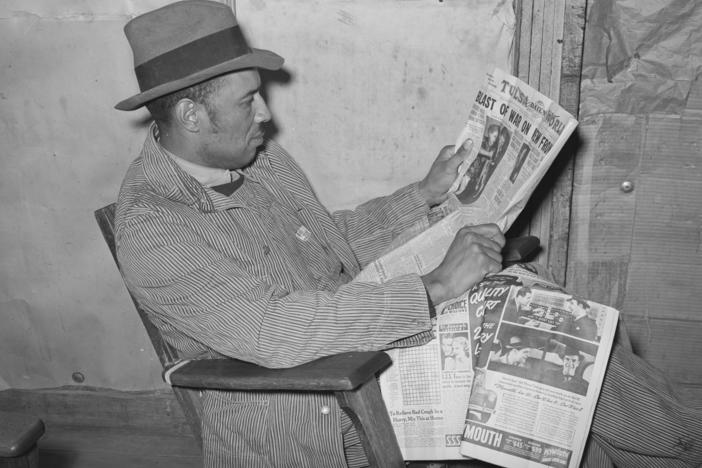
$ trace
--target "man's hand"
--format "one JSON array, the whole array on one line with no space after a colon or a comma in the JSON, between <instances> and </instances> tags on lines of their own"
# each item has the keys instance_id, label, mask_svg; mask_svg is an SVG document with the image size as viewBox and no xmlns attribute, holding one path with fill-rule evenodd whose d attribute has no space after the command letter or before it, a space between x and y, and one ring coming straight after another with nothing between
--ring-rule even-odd
<instances>
[{"instance_id":1,"label":"man's hand","mask_svg":"<svg viewBox=\"0 0 702 468\"><path fill-rule=\"evenodd\" d=\"M429 206L433 206L442 202L447 198L449 190L458 176L458 169L461 163L469 157L473 146L472 140L468 140L454 153L454 146L446 146L442 148L425 178L419 182L419 191Z\"/></svg>"},{"instance_id":2,"label":"man's hand","mask_svg":"<svg viewBox=\"0 0 702 468\"><path fill-rule=\"evenodd\" d=\"M447 300L461 295L489 274L498 273L502 268L502 261L501 250L505 243L504 235L496 225L492 224L464 227L459 230L440 265L434 270L421 277L433 304L437 305Z\"/></svg>"}]
</instances>

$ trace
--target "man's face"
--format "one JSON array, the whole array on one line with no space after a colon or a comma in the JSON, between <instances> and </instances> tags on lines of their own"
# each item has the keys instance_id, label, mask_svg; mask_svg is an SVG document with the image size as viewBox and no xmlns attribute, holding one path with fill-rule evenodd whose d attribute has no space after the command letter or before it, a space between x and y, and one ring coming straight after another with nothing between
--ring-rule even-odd
<instances>
[{"instance_id":1,"label":"man's face","mask_svg":"<svg viewBox=\"0 0 702 468\"><path fill-rule=\"evenodd\" d=\"M212 98L212 115L205 117L201 130L203 142L200 158L206 166L231 170L242 168L250 164L254 159L258 148L263 142L263 130L261 125L272 118L270 112L259 92L261 82L258 72L254 70L243 70L222 77L220 87Z\"/></svg>"},{"instance_id":2,"label":"man's face","mask_svg":"<svg viewBox=\"0 0 702 468\"><path fill-rule=\"evenodd\" d=\"M448 356L453 354L453 338L448 337L444 337L442 341L442 349L445 356Z\"/></svg>"},{"instance_id":3,"label":"man's face","mask_svg":"<svg viewBox=\"0 0 702 468\"><path fill-rule=\"evenodd\" d=\"M523 293L525 294L515 296L515 300L518 306L522 308L526 308L530 303L532 299L534 293L530 292Z\"/></svg>"},{"instance_id":4,"label":"man's face","mask_svg":"<svg viewBox=\"0 0 702 468\"><path fill-rule=\"evenodd\" d=\"M563 359L563 375L566 376L571 377L575 375L575 372L578 366L580 361L579 356L575 355L566 355Z\"/></svg>"}]
</instances>

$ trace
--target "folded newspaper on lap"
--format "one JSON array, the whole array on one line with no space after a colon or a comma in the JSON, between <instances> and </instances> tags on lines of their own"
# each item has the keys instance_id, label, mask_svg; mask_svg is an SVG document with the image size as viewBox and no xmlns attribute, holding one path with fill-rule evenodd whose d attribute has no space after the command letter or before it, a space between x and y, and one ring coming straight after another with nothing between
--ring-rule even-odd
<instances>
[{"instance_id":1,"label":"folded newspaper on lap","mask_svg":"<svg viewBox=\"0 0 702 468\"><path fill-rule=\"evenodd\" d=\"M476 458L507 467L547 466L572 467L579 465L609 355L618 318L617 310L569 295L552 281L546 270L536 265L518 265L489 277L463 296L439 305L432 339L424 345L390 350L393 365L380 376L381 389L403 454L406 460L440 460ZM439 265L457 231L463 226L493 222L506 231L521 211L578 122L554 102L511 75L497 70L487 75L470 111L468 121L457 141L457 147L470 140L473 148L461 166L449 200L432 213L434 219L414 227L386 254L366 267L353 281L380 282L408 273L426 274Z\"/></svg>"},{"instance_id":2,"label":"folded newspaper on lap","mask_svg":"<svg viewBox=\"0 0 702 468\"><path fill-rule=\"evenodd\" d=\"M617 310L567 293L538 272L532 264L510 267L500 274L489 277L452 308L467 308L470 329L474 376L468 404L467 418L460 445L460 454L508 467L575 467L579 466L610 353L618 318ZM451 334L439 332L439 340L452 338Z\"/></svg>"}]
</instances>

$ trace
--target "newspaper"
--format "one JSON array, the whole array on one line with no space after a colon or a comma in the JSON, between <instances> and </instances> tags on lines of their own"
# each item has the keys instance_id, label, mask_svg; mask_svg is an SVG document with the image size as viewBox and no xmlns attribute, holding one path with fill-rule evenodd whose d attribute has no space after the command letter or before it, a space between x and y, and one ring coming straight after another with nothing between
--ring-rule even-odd
<instances>
[{"instance_id":1,"label":"newspaper","mask_svg":"<svg viewBox=\"0 0 702 468\"><path fill-rule=\"evenodd\" d=\"M556 103L517 78L495 68L494 73L488 74L475 99L469 114L467 123L457 139L456 147L460 147L468 140L473 142L471 156L459 167L459 175L451 191L455 193L455 198L475 222L494 222L504 230L510 225L522 210L528 199L577 125L577 121Z\"/></svg>"},{"instance_id":2,"label":"newspaper","mask_svg":"<svg viewBox=\"0 0 702 468\"><path fill-rule=\"evenodd\" d=\"M514 266L484 281L463 299L463 307L467 309L474 350L474 376L468 404L467 418L460 445L460 454L506 467L577 467L580 463L614 338L619 313L616 309L574 296L522 266Z\"/></svg>"},{"instance_id":3,"label":"newspaper","mask_svg":"<svg viewBox=\"0 0 702 468\"><path fill-rule=\"evenodd\" d=\"M421 346L390 350L393 365L380 376L381 389L403 454L406 460L444 460L474 457L507 466L576 466L580 458L616 327L617 311L591 302L586 302L597 323L596 337L583 338L564 327L575 320L567 294L534 267L515 266L480 283L465 295L438 306L433 339ZM407 273L427 274L438 266L460 227L493 222L506 232L578 123L560 106L516 78L497 69L487 75L470 110L467 122L455 145L472 148L466 160L461 164L448 201L431 213L428 219L406 232L388 253L366 267L354 281L382 282ZM563 353L578 348L577 392L555 383L558 371L574 358ZM528 349L522 365L501 369L507 358L503 351L512 348ZM528 285L534 286L529 309L512 310L519 290Z\"/></svg>"},{"instance_id":4,"label":"newspaper","mask_svg":"<svg viewBox=\"0 0 702 468\"><path fill-rule=\"evenodd\" d=\"M522 210L536 187L577 125L577 121L556 103L513 76L496 68L492 73L488 73L469 111L468 120L456 141L457 148L471 140L472 149L466 160L460 166L448 200L438 209L438 220L429 227L423 225L410 231L411 235L402 236L403 243L365 268L357 280L383 282L392 277L413 272L425 274L438 266L456 233L462 226L489 223L496 223L504 232L508 229Z\"/></svg>"}]
</instances>

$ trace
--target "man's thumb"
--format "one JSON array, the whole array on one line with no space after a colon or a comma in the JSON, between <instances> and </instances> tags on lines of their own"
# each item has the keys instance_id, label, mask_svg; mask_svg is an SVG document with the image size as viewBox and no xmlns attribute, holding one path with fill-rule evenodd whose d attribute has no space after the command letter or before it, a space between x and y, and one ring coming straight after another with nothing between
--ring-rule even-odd
<instances>
[{"instance_id":1,"label":"man's thumb","mask_svg":"<svg viewBox=\"0 0 702 468\"><path fill-rule=\"evenodd\" d=\"M467 139L467 140L463 142L461 146L456 153L457 154L461 154L465 160L470 154L473 148L473 140L471 139Z\"/></svg>"},{"instance_id":2,"label":"man's thumb","mask_svg":"<svg viewBox=\"0 0 702 468\"><path fill-rule=\"evenodd\" d=\"M472 150L473 144L472 140L468 139L459 147L455 153L448 162L451 166L456 168L470 156Z\"/></svg>"}]
</instances>

